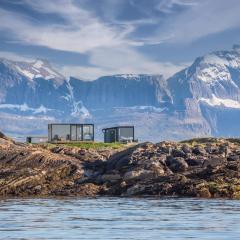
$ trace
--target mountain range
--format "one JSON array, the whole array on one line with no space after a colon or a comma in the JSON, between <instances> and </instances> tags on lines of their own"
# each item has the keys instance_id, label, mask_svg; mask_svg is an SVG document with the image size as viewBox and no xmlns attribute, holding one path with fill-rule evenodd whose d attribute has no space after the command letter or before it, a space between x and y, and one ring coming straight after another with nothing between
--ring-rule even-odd
<instances>
[{"instance_id":1,"label":"mountain range","mask_svg":"<svg viewBox=\"0 0 240 240\"><path fill-rule=\"evenodd\" d=\"M102 139L101 128L109 126L121 125L135 125L136 136L141 141L149 140L153 141L168 140L176 140L204 136L220 136L233 137L240 136L240 47L236 45L231 50L213 52L197 58L192 65L166 79L161 75L137 74L122 74L101 77L92 81L85 81L71 77L66 78L51 66L47 61L39 59L32 62L20 62L8 60L4 58L0 58L0 125L2 130L11 135L30 135L37 134L46 135L48 122L87 122L94 123L96 128L96 139Z\"/></svg>"}]
</instances>

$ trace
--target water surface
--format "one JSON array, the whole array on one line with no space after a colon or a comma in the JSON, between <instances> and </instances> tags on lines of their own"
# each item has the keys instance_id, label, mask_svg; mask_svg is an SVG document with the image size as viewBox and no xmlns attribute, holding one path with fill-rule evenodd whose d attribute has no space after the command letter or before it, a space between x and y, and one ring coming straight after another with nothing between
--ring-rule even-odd
<instances>
[{"instance_id":1,"label":"water surface","mask_svg":"<svg viewBox=\"0 0 240 240\"><path fill-rule=\"evenodd\" d=\"M226 200L215 200L181 199L176 198L164 199L101 198L93 199L84 199L69 198L65 199L16 199L0 200L0 239L108 239L132 239L136 240L147 239L240 239L240 201Z\"/></svg>"}]
</instances>

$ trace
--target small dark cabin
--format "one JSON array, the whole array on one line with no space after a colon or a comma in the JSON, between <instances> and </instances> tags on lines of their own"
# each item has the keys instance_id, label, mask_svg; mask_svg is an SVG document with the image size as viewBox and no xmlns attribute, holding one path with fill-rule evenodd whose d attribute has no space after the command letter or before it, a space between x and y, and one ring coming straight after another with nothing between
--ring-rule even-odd
<instances>
[{"instance_id":1,"label":"small dark cabin","mask_svg":"<svg viewBox=\"0 0 240 240\"><path fill-rule=\"evenodd\" d=\"M118 127L105 128L103 129L104 137L104 141L105 143L120 142L131 142L135 141L134 134L134 126L116 126Z\"/></svg>"}]
</instances>

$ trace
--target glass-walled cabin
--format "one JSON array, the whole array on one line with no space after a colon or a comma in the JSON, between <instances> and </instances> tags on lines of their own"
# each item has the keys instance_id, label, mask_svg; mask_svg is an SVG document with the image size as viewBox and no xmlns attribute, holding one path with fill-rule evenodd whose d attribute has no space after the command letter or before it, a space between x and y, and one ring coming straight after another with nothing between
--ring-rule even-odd
<instances>
[{"instance_id":1,"label":"glass-walled cabin","mask_svg":"<svg viewBox=\"0 0 240 240\"><path fill-rule=\"evenodd\" d=\"M58 142L63 141L61 142L68 141L94 141L94 125L92 124L71 124L57 123L55 124L49 124L48 127L48 141L51 142Z\"/></svg>"},{"instance_id":2,"label":"glass-walled cabin","mask_svg":"<svg viewBox=\"0 0 240 240\"><path fill-rule=\"evenodd\" d=\"M105 143L120 142L131 142L135 141L134 136L134 126L117 126L119 127L115 127L107 128L103 129L104 137L104 141Z\"/></svg>"}]
</instances>

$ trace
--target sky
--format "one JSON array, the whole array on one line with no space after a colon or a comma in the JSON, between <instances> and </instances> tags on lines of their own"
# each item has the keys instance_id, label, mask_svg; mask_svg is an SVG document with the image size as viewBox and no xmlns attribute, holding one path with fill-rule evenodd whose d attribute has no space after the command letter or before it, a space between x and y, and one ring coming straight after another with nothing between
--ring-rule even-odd
<instances>
[{"instance_id":1,"label":"sky","mask_svg":"<svg viewBox=\"0 0 240 240\"><path fill-rule=\"evenodd\" d=\"M151 74L162 74L166 78L189 65L193 62L195 58L216 50L231 49L232 45L240 43L240 0L234 0L40 0L0 0L0 57L16 60L32 61L37 58L46 59L67 77L72 76L85 80L94 80L100 76L125 73L136 74L142 73Z\"/></svg>"}]
</instances>

